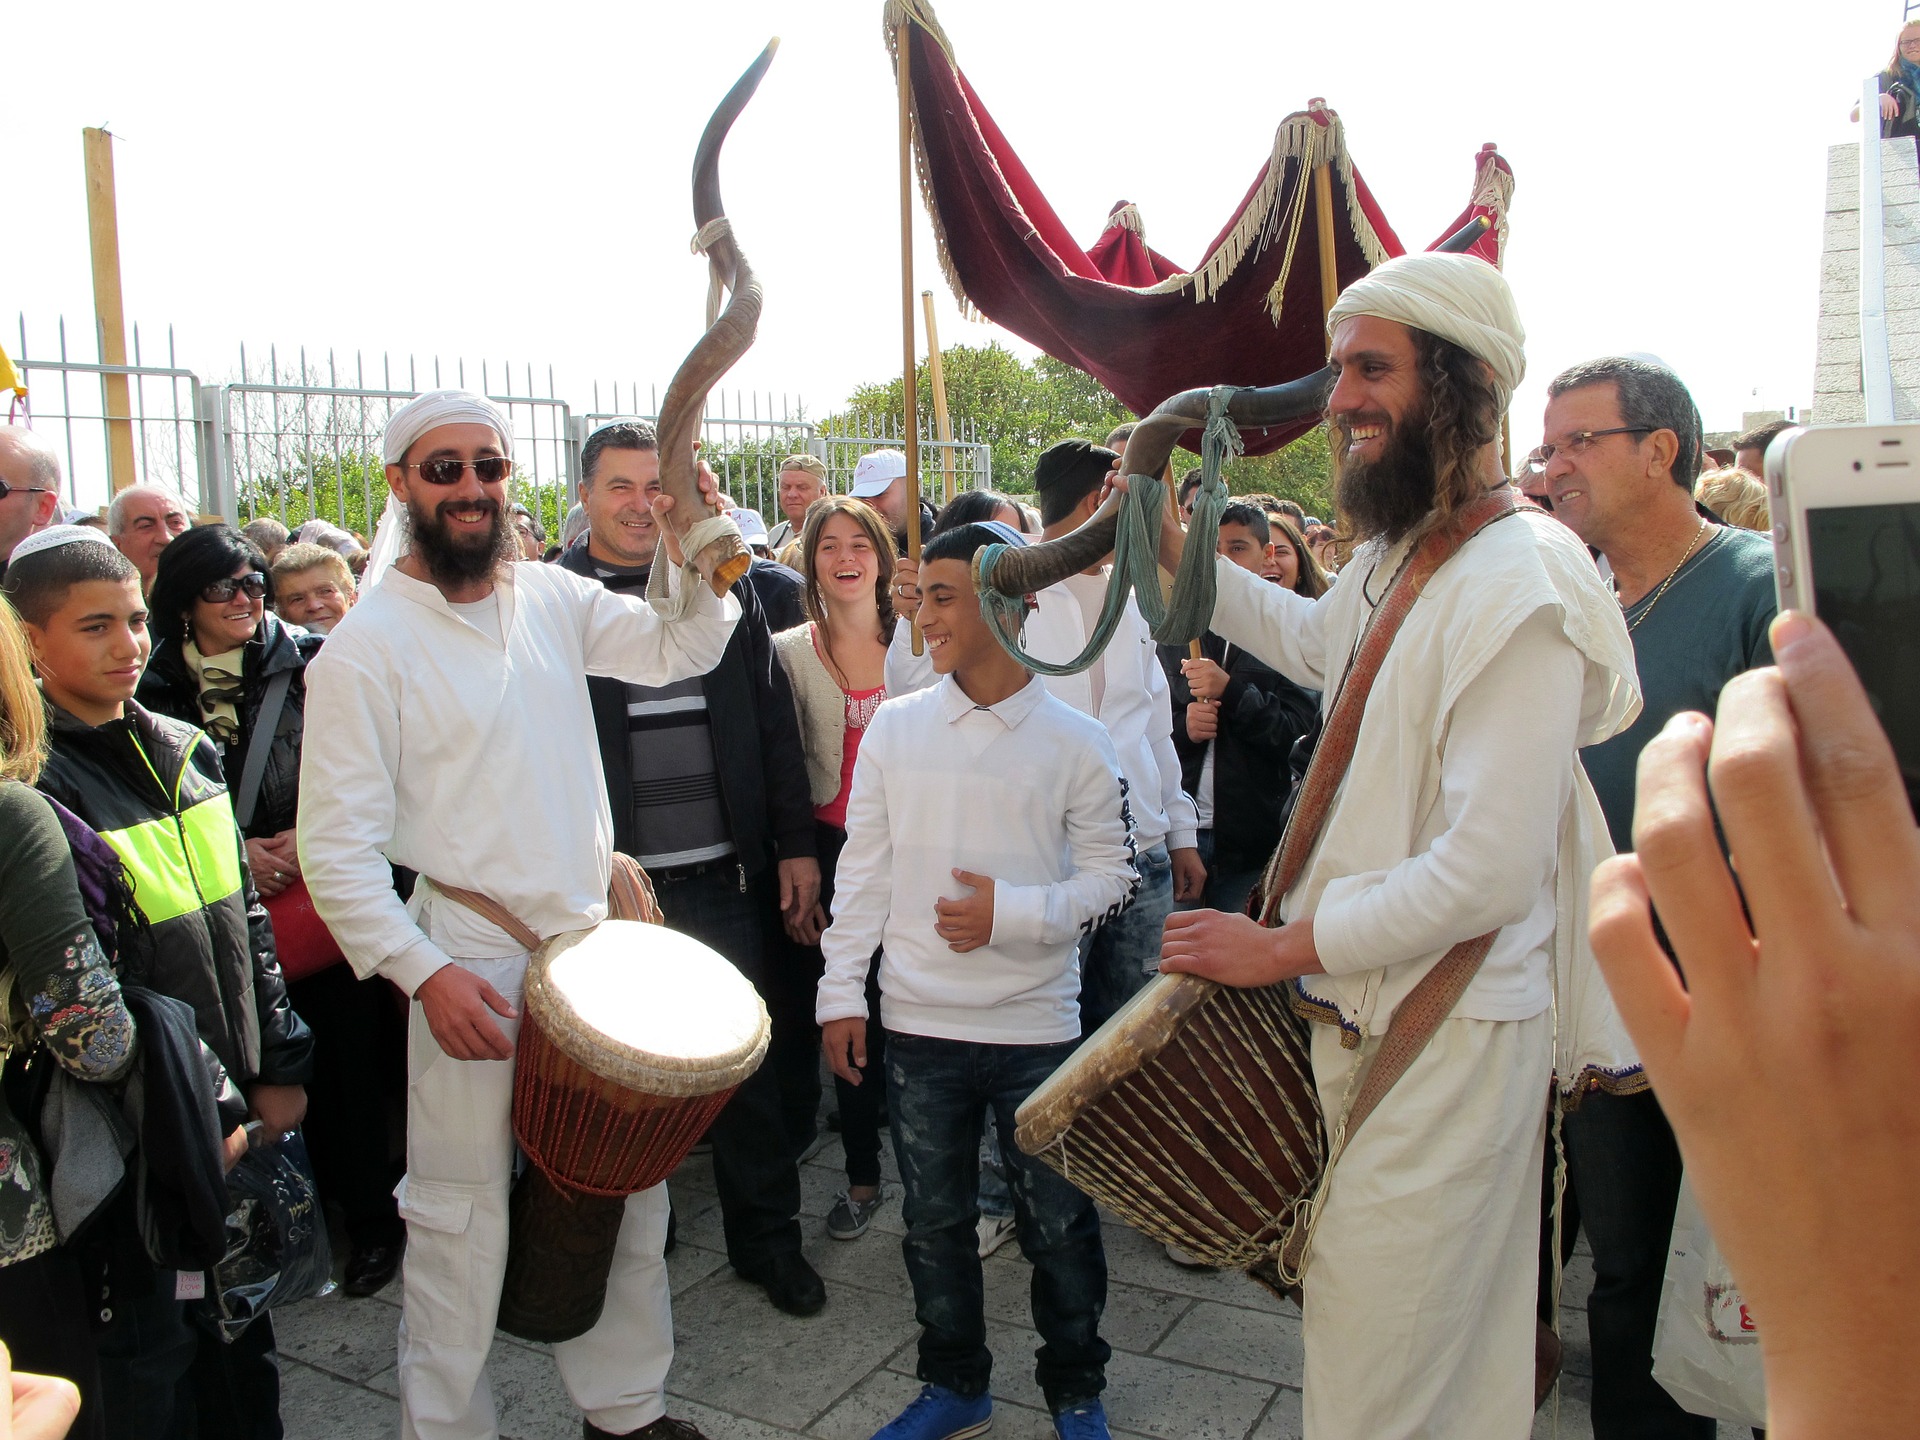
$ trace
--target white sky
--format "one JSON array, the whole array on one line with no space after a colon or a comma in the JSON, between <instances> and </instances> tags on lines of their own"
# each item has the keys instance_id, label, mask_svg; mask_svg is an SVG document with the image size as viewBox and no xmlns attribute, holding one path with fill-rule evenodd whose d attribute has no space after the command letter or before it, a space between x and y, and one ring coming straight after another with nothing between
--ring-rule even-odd
<instances>
[{"instance_id":1,"label":"white sky","mask_svg":"<svg viewBox=\"0 0 1920 1440\"><path fill-rule=\"evenodd\" d=\"M165 6L107 2L19 6L8 13L7 223L0 230L0 335L12 350L23 310L33 351L50 352L55 318L88 335L92 310L79 129L104 122L114 131L126 305L150 346L173 324L183 364L214 380L234 370L239 347L460 355L555 367L561 393L585 409L593 379L664 383L702 326L706 264L688 253L691 150L716 100L771 34L782 51L722 155L723 195L767 292L760 340L731 380L802 397L816 416L900 365L895 101L876 0L430 6L409 1ZM1845 117L1861 78L1886 61L1900 12L1890 3L1708 5L1698 0L1345 5L1233 0L1186 6L1125 0L941 0L937 9L966 73L1076 237L1090 244L1115 199L1138 202L1154 248L1192 265L1266 157L1278 120L1320 94L1343 115L1352 153L1404 242L1424 246L1465 202L1477 146L1495 139L1518 175L1508 267L1529 330L1529 377L1515 408L1515 444L1534 443L1546 378L1602 352L1655 351L1691 383L1711 430L1736 426L1742 410L1811 400L1826 146L1855 136ZM944 344L1011 336L958 319L916 199L916 288L935 289Z\"/></svg>"}]
</instances>

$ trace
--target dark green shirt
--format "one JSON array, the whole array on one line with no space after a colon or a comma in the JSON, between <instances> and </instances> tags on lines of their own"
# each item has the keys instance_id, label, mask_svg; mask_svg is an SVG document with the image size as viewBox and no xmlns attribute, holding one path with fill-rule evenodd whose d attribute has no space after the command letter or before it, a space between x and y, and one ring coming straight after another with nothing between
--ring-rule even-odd
<instances>
[{"instance_id":1,"label":"dark green shirt","mask_svg":"<svg viewBox=\"0 0 1920 1440\"><path fill-rule=\"evenodd\" d=\"M0 780L0 968L12 971L11 1023L24 1047L38 1037L56 1063L82 1080L103 1081L121 1077L131 1063L135 1034L111 967L101 951L83 905L65 833L46 799L25 784ZM55 1239L42 1162L25 1128L0 1099L0 1266L51 1250Z\"/></svg>"},{"instance_id":2,"label":"dark green shirt","mask_svg":"<svg viewBox=\"0 0 1920 1440\"><path fill-rule=\"evenodd\" d=\"M1714 716L1721 688L1736 674L1773 663L1767 632L1777 607L1773 575L1773 545L1767 536L1734 527L1718 527L1660 594L1659 587L1624 612L1634 647L1644 707L1637 721L1620 735L1582 750L1581 756L1604 811L1616 850L1630 851L1637 764L1642 749L1678 712L1697 711Z\"/></svg>"}]
</instances>

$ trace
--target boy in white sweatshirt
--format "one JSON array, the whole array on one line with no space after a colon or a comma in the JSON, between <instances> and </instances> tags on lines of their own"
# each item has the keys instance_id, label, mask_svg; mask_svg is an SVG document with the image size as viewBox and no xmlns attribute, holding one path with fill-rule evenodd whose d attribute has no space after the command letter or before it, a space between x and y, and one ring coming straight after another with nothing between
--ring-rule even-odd
<instances>
[{"instance_id":1,"label":"boy in white sweatshirt","mask_svg":"<svg viewBox=\"0 0 1920 1440\"><path fill-rule=\"evenodd\" d=\"M982 617L969 570L975 552L1005 535L971 524L935 538L922 555L920 622L940 683L883 705L866 731L855 770L832 924L821 940L826 966L815 1010L831 1068L854 1084L865 1061L865 974L875 947L883 948L879 979L893 1142L904 1186L905 1256L920 1322L919 1397L874 1440L956 1440L985 1433L992 1417L977 1236L977 1153L985 1108L1010 1138L1018 1105L1073 1051L1079 1037L1077 940L1128 905L1139 883L1123 780L1104 726L1061 701L1001 649ZM1097 1214L1091 1201L1052 1170L1007 1146L1019 1244L1034 1268L1033 1320L1043 1341L1035 1371L1062 1440L1102 1440L1109 1434L1100 1401L1109 1349L1097 1334L1107 1283Z\"/></svg>"}]
</instances>

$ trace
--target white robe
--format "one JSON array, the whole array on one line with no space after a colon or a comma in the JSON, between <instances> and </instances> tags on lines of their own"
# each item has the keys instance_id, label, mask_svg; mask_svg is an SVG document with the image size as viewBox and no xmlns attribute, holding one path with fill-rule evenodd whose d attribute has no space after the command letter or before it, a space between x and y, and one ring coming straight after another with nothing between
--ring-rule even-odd
<instances>
[{"instance_id":1,"label":"white robe","mask_svg":"<svg viewBox=\"0 0 1920 1440\"><path fill-rule=\"evenodd\" d=\"M1281 905L1287 919L1312 918L1325 973L1300 983L1305 1005L1329 1025L1314 1034L1314 1072L1331 1128L1350 1101L1354 1062L1370 1054L1398 1005L1451 945L1499 927L1493 950L1450 1017L1338 1158L1321 1197L1305 1282L1307 1430L1312 1440L1522 1436L1530 1415L1540 1169L1548 1076L1638 1069L1585 945L1584 891L1607 834L1576 752L1628 725L1640 708L1632 651L1620 613L1575 536L1548 517L1525 513L1487 527L1436 573L1402 627L1363 712L1354 758L1303 873ZM1314 603L1219 561L1215 631L1332 703L1363 630L1405 551L1361 548L1334 589Z\"/></svg>"},{"instance_id":2,"label":"white robe","mask_svg":"<svg viewBox=\"0 0 1920 1440\"><path fill-rule=\"evenodd\" d=\"M720 660L740 607L702 587L691 614L669 625L643 603L550 565L507 566L492 634L451 608L435 587L393 570L353 608L309 667L298 836L302 867L316 906L359 975L383 974L410 994L440 967L454 963L485 979L519 1012L527 954L510 936L434 891L425 876L490 895L544 938L604 919L612 846L610 814L584 679L589 672L655 686L705 672ZM485 1371L505 1269L514 1061L458 1061L441 1051L416 1000L410 1015L407 1173L396 1193L408 1231L397 1364L404 1440L488 1440L498 1427ZM588 1333L553 1348L563 1382L574 1401L601 1429L624 1434L661 1417L672 1342L668 1281L661 1255L668 1209L663 1185L628 1198L601 1319ZM412 906L403 906L393 890L388 860L422 873ZM498 1022L512 1040L519 1021Z\"/></svg>"}]
</instances>

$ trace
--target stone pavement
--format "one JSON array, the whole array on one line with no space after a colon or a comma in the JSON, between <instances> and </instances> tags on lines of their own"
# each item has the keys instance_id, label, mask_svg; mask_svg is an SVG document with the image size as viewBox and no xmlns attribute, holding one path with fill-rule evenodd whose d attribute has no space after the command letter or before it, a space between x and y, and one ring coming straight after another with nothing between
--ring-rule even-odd
<instances>
[{"instance_id":1,"label":"stone pavement","mask_svg":"<svg viewBox=\"0 0 1920 1440\"><path fill-rule=\"evenodd\" d=\"M916 1393L913 1306L897 1237L903 1232L896 1190L863 1239L845 1244L826 1237L823 1218L844 1181L837 1138L802 1169L806 1252L829 1286L828 1307L806 1320L782 1315L727 1267L710 1164L693 1156L669 1182L678 1218L678 1246L670 1261L677 1354L669 1379L670 1412L698 1424L712 1440L866 1440ZM1115 1435L1163 1440L1293 1440L1301 1434L1302 1335L1297 1311L1239 1275L1179 1269L1153 1243L1109 1217L1104 1231L1112 1284L1102 1332L1114 1349L1105 1401ZM288 1440L354 1440L398 1434L394 1357L398 1283L372 1299L348 1300L337 1294L275 1313L283 1370L283 1412ZM986 1262L986 1301L998 1401L992 1435L1003 1440L1045 1440L1053 1434L1030 1368L1037 1339L1029 1324L1026 1266L1012 1242ZM544 1348L499 1335L489 1365L503 1436L519 1440L576 1440L582 1428ZM1591 1267L1581 1254L1570 1269L1563 1324L1569 1357L1555 1430L1550 1399L1532 1431L1540 1440L1590 1440L1584 1303ZM889 1184L897 1179L883 1147Z\"/></svg>"}]
</instances>

